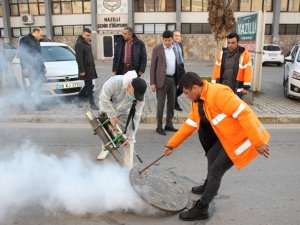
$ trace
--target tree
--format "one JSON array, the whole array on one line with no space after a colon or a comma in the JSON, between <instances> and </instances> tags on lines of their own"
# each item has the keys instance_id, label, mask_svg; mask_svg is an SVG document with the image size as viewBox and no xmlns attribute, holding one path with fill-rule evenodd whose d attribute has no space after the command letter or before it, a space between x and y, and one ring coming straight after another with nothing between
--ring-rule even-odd
<instances>
[{"instance_id":1,"label":"tree","mask_svg":"<svg viewBox=\"0 0 300 225\"><path fill-rule=\"evenodd\" d=\"M219 49L223 47L223 43L228 34L234 30L236 23L236 21L234 17L233 11L231 7L235 0L210 0L208 4L208 8L209 14L208 21L211 27L212 32L214 35L217 42L218 48Z\"/></svg>"}]
</instances>

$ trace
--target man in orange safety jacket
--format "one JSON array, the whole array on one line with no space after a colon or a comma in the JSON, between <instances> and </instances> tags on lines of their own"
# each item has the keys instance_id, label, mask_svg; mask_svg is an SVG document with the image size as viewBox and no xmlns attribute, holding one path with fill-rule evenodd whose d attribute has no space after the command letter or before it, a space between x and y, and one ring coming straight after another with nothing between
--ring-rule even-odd
<instances>
[{"instance_id":1,"label":"man in orange safety jacket","mask_svg":"<svg viewBox=\"0 0 300 225\"><path fill-rule=\"evenodd\" d=\"M220 83L230 87L239 97L241 97L249 92L247 91L251 88L252 76L252 60L249 53L247 49L239 45L239 35L236 33L230 33L227 37L227 48L224 48L219 52L217 54L211 81L213 83Z\"/></svg>"},{"instance_id":2,"label":"man in orange safety jacket","mask_svg":"<svg viewBox=\"0 0 300 225\"><path fill-rule=\"evenodd\" d=\"M244 102L227 86L218 84L211 84L206 81L201 79L196 73L189 72L182 76L180 84L185 95L192 100L192 109L187 120L180 128L170 139L167 143L164 152L166 156L171 154L173 149L177 147L191 135L194 131L198 129L199 139L204 149L207 153L208 163L208 170L207 183L201 197L192 208L187 211L180 213L179 219L183 220L199 220L209 218L208 210L209 204L217 193L221 183L221 180L226 171L234 165L239 169L244 167L260 154L268 158L269 156L269 148L268 143L270 138L269 134L249 106Z\"/></svg>"}]
</instances>

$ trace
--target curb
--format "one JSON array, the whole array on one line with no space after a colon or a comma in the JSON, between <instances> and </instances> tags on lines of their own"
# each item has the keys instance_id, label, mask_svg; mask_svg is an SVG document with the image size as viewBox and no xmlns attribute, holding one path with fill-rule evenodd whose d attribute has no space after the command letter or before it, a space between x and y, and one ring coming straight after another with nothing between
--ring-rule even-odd
<instances>
[{"instance_id":1,"label":"curb","mask_svg":"<svg viewBox=\"0 0 300 225\"><path fill-rule=\"evenodd\" d=\"M88 121L83 114L81 115L69 115L71 116L65 115L23 115L9 116L1 117L0 123L32 123L88 123ZM300 124L300 115L292 114L287 114L285 115L258 115L258 117L263 124ZM156 124L156 119L155 115L149 114L151 115L146 115L141 117L141 123L146 124ZM173 120L174 124L181 124L186 121L188 114L184 115L175 115Z\"/></svg>"}]
</instances>

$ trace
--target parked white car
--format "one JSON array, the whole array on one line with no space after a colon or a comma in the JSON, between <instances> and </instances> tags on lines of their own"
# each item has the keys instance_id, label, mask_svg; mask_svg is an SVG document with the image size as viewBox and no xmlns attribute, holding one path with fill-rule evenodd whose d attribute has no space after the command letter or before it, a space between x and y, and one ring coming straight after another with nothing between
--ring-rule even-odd
<instances>
[{"instance_id":1,"label":"parked white car","mask_svg":"<svg viewBox=\"0 0 300 225\"><path fill-rule=\"evenodd\" d=\"M287 97L291 97L300 98L300 43L296 44L298 45L295 45L285 58L284 74L283 77L284 95Z\"/></svg>"},{"instance_id":2,"label":"parked white car","mask_svg":"<svg viewBox=\"0 0 300 225\"><path fill-rule=\"evenodd\" d=\"M272 63L276 64L279 66L281 66L284 62L284 56L279 46L275 44L264 44L263 47L263 51L262 62L263 64Z\"/></svg>"},{"instance_id":3,"label":"parked white car","mask_svg":"<svg viewBox=\"0 0 300 225\"><path fill-rule=\"evenodd\" d=\"M78 67L74 50L69 46L65 44L61 43L53 42L40 42L41 46L42 54L47 72L46 75L47 81L43 85L42 92L43 90L43 97L48 97L65 96L76 95L82 87L84 85L84 81L78 79ZM12 61L13 65L13 70L16 77L17 82L20 87L24 88L24 85L29 85L29 79L27 78L23 79L19 56L17 54Z\"/></svg>"}]
</instances>

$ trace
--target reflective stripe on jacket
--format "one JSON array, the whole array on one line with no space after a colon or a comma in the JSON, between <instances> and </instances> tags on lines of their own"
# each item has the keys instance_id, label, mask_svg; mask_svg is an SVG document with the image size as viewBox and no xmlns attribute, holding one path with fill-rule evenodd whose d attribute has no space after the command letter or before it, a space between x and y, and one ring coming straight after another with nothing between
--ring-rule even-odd
<instances>
[{"instance_id":1,"label":"reflective stripe on jacket","mask_svg":"<svg viewBox=\"0 0 300 225\"><path fill-rule=\"evenodd\" d=\"M238 59L238 65L236 68L235 77L236 75L235 93L241 93L243 89L247 89L251 88L252 76L252 61L249 53L247 49L240 46L238 48L238 54L240 55ZM225 60L225 55L224 55L228 50L228 48L225 48L217 54L212 77L211 83L222 83L222 76L223 68Z\"/></svg>"},{"instance_id":2,"label":"reflective stripe on jacket","mask_svg":"<svg viewBox=\"0 0 300 225\"><path fill-rule=\"evenodd\" d=\"M211 84L204 80L203 89L200 99L204 100L204 109L205 113L227 154L238 169L245 167L249 163L258 155L256 148L264 143L268 143L270 137L267 131L247 104L241 100L238 96L234 94L230 88L224 85L215 84ZM168 142L167 145L176 148L196 130L199 129L200 119L198 108L198 102L192 102L192 109L187 120L186 121Z\"/></svg>"}]
</instances>

